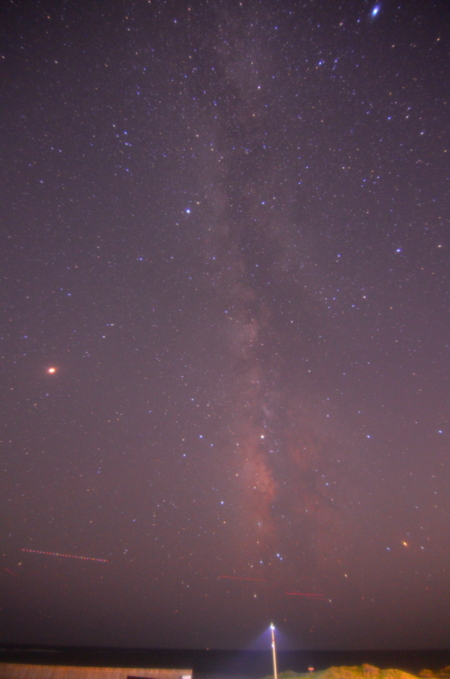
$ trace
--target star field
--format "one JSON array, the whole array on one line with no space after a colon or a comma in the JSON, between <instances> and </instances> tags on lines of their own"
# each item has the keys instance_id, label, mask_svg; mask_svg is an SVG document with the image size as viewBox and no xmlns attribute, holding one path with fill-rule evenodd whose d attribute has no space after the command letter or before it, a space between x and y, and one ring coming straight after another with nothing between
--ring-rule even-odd
<instances>
[{"instance_id":1,"label":"star field","mask_svg":"<svg viewBox=\"0 0 450 679\"><path fill-rule=\"evenodd\" d=\"M79 3L59 0L35 4L6 2L1 11L1 65L3 76L1 200L3 277L2 384L3 640L10 643L163 647L243 648L273 620L296 648L434 648L448 644L449 432L449 288L449 8L440 2L298 2L267 0L172 2L147 0Z\"/></svg>"}]
</instances>

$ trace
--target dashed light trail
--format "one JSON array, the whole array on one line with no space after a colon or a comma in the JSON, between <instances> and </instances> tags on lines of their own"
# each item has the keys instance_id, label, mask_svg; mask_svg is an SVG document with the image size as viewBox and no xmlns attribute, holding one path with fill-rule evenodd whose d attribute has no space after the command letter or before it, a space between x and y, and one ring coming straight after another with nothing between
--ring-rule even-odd
<instances>
[{"instance_id":1,"label":"dashed light trail","mask_svg":"<svg viewBox=\"0 0 450 679\"><path fill-rule=\"evenodd\" d=\"M108 562L107 559L96 558L84 556L79 556L70 554L66 554L37 550L22 548L21 551L31 553L42 554L46 555L66 558L70 558L83 560L87 560L99 562Z\"/></svg>"}]
</instances>

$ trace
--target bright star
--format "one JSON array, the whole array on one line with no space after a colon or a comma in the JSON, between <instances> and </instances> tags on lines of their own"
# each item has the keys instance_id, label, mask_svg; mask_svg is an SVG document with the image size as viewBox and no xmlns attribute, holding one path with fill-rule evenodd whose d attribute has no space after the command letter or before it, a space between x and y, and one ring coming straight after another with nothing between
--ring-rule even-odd
<instances>
[{"instance_id":1,"label":"bright star","mask_svg":"<svg viewBox=\"0 0 450 679\"><path fill-rule=\"evenodd\" d=\"M371 16L374 18L375 17L379 14L381 8L380 5L375 5L371 12Z\"/></svg>"},{"instance_id":2,"label":"bright star","mask_svg":"<svg viewBox=\"0 0 450 679\"><path fill-rule=\"evenodd\" d=\"M57 368L55 367L50 367L47 369L47 373L49 374L53 374L57 372Z\"/></svg>"}]
</instances>

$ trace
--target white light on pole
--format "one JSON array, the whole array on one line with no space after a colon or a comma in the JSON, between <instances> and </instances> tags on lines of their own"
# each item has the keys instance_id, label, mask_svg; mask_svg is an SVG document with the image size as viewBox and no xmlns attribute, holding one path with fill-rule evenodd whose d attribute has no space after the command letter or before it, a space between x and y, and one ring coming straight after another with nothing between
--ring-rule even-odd
<instances>
[{"instance_id":1,"label":"white light on pole","mask_svg":"<svg viewBox=\"0 0 450 679\"><path fill-rule=\"evenodd\" d=\"M277 666L276 656L275 635L275 627L273 623L272 622L270 626L271 632L271 641L272 649L273 663L274 679L278 679Z\"/></svg>"}]
</instances>

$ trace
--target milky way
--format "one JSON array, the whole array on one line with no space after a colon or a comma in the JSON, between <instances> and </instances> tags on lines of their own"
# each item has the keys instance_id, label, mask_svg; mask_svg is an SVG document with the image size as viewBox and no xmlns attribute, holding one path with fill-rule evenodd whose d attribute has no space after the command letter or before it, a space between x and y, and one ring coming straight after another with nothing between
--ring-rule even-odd
<instances>
[{"instance_id":1,"label":"milky way","mask_svg":"<svg viewBox=\"0 0 450 679\"><path fill-rule=\"evenodd\" d=\"M429 0L398 4L248 1L74 3L70 1L32 7L10 4L1 9L3 87L2 251L5 298L2 336L4 484L1 503L6 527L3 555L5 642L149 647L245 647L273 620L296 648L438 647L447 644L449 483L449 215L448 8Z\"/></svg>"}]
</instances>

